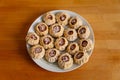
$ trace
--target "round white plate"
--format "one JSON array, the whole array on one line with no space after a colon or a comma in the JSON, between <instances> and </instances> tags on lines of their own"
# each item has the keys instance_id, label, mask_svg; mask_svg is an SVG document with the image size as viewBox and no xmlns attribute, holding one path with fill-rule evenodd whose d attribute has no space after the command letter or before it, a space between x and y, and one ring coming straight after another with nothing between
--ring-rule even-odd
<instances>
[{"instance_id":1,"label":"round white plate","mask_svg":"<svg viewBox=\"0 0 120 80\"><path fill-rule=\"evenodd\" d=\"M56 72L66 72L71 71L80 67L82 65L73 64L73 66L69 69L65 70L58 67L57 63L51 63L47 62L44 58L40 59L34 59L32 58L33 61L39 66L49 71ZM49 11L54 14L55 14L59 12L63 12L67 13L71 16L77 16L81 18L83 22L83 25L87 25L89 27L90 31L91 32L89 38L93 41L93 45L95 41L94 38L94 34L92 29L90 25L87 21L87 19L86 21L83 17L76 13L71 11L65 10L52 10L54 11ZM34 29L34 28L36 25L37 24L42 21L42 16L44 15L40 15L32 24L29 29L28 32L35 32ZM26 44L28 52L29 52L30 46L27 44ZM90 57L91 56L93 49L90 51L89 52Z\"/></svg>"}]
</instances>

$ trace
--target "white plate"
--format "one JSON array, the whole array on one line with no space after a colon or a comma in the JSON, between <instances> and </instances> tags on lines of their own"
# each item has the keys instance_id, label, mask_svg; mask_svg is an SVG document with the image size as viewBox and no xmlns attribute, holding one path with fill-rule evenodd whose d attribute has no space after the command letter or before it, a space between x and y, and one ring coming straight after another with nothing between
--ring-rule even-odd
<instances>
[{"instance_id":1,"label":"white plate","mask_svg":"<svg viewBox=\"0 0 120 80\"><path fill-rule=\"evenodd\" d=\"M55 64L47 62L43 57L43 59L39 59L38 61L38 59L34 59L32 58L33 61L39 66L49 71L56 72L66 72L71 71L80 67L80 65L74 64L73 65L70 69L64 70L58 67L57 63L53 63ZM93 42L93 45L95 41L94 38L94 34L92 29L90 25L87 21L87 19L86 21L83 17L76 13L71 11L65 10L53 10L55 11L50 11L51 13L56 14L58 12L65 12L69 14L71 16L78 16L82 19L83 23L83 25L87 25L89 28L91 33L89 37ZM44 15L40 15L32 24L29 29L28 32L34 32L34 28L36 25L37 24L42 21L42 16ZM27 44L26 44L28 52L29 52L29 49L31 47ZM89 50L89 55L91 56L93 50L91 50L90 52Z\"/></svg>"}]
</instances>

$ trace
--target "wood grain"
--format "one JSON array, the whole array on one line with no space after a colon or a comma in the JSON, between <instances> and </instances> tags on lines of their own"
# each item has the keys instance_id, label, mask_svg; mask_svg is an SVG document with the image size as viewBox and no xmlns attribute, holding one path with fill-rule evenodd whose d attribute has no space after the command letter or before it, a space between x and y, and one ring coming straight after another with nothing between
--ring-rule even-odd
<instances>
[{"instance_id":1,"label":"wood grain","mask_svg":"<svg viewBox=\"0 0 120 80\"><path fill-rule=\"evenodd\" d=\"M13 1L7 0L0 0L0 28L1 26L0 33L0 80L49 80L76 80L120 80L120 0L68 0L40 0L11 0ZM64 9L73 11L78 13L88 20L92 26L93 29L95 34L95 40L96 40L95 44L95 48L91 57L88 63L78 69L75 70L70 72L64 73L55 73L47 71L37 66L30 58L27 52L25 44L25 37L28 29L32 22L41 14L51 10L55 10L57 9Z\"/></svg>"}]
</instances>

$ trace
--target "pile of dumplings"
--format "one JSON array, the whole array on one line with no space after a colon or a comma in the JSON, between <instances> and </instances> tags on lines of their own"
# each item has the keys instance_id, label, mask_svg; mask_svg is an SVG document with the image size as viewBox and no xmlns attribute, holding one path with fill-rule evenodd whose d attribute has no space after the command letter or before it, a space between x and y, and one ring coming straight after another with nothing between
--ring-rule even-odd
<instances>
[{"instance_id":1,"label":"pile of dumplings","mask_svg":"<svg viewBox=\"0 0 120 80\"><path fill-rule=\"evenodd\" d=\"M45 60L51 63L51 64L56 62L60 68L64 69L68 69L72 67L73 63L74 64L82 65L88 61L89 57L90 57L88 52L93 49L93 43L91 39L89 38L90 34L90 30L88 26L84 25L83 26L83 22L79 16L71 16L67 13L63 12L59 12L55 14L50 12L46 12L42 17L42 21L40 22L35 26L34 27L34 32L28 32L27 36L26 37L26 42L29 46L30 44L29 54L30 54L32 58L37 59L45 58Z\"/></svg>"}]
</instances>

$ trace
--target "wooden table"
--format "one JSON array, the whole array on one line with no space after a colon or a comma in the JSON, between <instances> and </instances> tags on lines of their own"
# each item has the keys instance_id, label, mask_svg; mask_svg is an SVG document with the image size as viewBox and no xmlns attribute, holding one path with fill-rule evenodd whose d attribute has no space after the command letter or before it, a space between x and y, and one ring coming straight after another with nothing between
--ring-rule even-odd
<instances>
[{"instance_id":1,"label":"wooden table","mask_svg":"<svg viewBox=\"0 0 120 80\"><path fill-rule=\"evenodd\" d=\"M52 80L120 80L120 0L54 0L11 0L13 1L7 0L0 0L0 28L1 26L0 33L0 80ZM25 37L28 29L32 22L41 14L51 10L56 10L58 9L64 9L73 11L78 13L88 20L90 24L91 24L95 34L95 40L96 40L95 44L95 48L91 57L88 63L78 69L75 70L70 72L64 73L55 73L47 71L39 67L32 61L27 52L25 42Z\"/></svg>"}]
</instances>

